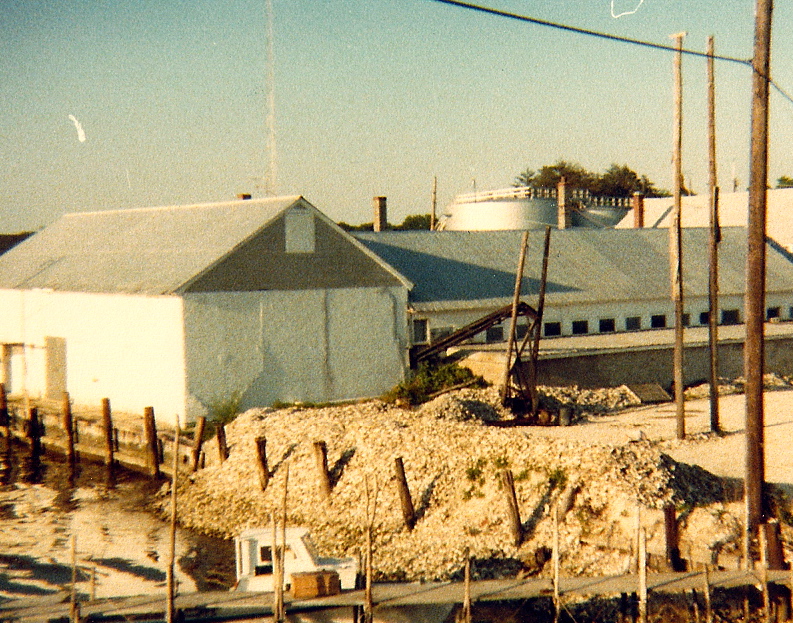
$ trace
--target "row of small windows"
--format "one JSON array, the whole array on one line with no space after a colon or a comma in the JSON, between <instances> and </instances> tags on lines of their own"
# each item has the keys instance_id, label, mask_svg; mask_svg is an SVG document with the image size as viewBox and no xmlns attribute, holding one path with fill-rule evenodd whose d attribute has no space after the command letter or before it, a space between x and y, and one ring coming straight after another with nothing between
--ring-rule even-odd
<instances>
[{"instance_id":1,"label":"row of small windows","mask_svg":"<svg viewBox=\"0 0 793 623\"><path fill-rule=\"evenodd\" d=\"M737 309L721 310L721 325L727 325L740 324L740 315ZM562 336L562 322L544 322L543 333L546 337ZM589 320L573 320L570 331L574 335L584 335L590 333ZM598 333L609 333L617 331L616 321L613 317L598 320ZM624 331L637 331L642 329L642 320L640 316L625 317ZM663 314L650 315L649 328L659 329L667 327L667 316ZM709 321L709 311L699 313L699 325L707 325ZM780 318L780 308L769 308L768 313L768 319ZM682 324L686 326L691 326L691 317L690 313L683 313Z\"/></svg>"},{"instance_id":2,"label":"row of small windows","mask_svg":"<svg viewBox=\"0 0 793 623\"><path fill-rule=\"evenodd\" d=\"M450 327L434 328L429 332L428 319L414 319L412 324L413 332L413 344L427 343L428 339L433 343L451 334L454 330ZM654 314L649 317L649 325L643 326L641 316L632 316L624 318L624 331L636 331L646 328L660 329L668 326L666 314ZM494 326L487 329L485 338L487 343L500 342L506 340L506 329L502 326ZM733 325L740 324L740 313L738 309L723 309L720 315L721 325ZM562 323L557 321L550 321L543 324L543 336L548 337L562 336ZM612 333L617 331L617 321L613 318L603 318L598 321L597 328L597 333ZM571 326L571 334L576 335L582 335L591 334L589 320L573 320ZM767 309L766 318L771 321L781 318L781 307L772 307ZM698 314L699 325L703 326L709 323L709 311L703 311ZM522 339L528 331L528 326L524 324L519 324L516 329L518 339ZM684 312L682 320L683 326L691 326L691 314ZM793 306L788 310L793 320Z\"/></svg>"}]
</instances>

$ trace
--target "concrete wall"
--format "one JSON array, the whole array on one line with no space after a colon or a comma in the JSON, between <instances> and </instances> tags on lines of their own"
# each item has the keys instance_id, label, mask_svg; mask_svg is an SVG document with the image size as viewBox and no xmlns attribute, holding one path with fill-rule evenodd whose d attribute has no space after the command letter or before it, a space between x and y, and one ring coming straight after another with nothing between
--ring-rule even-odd
<instances>
[{"instance_id":1,"label":"concrete wall","mask_svg":"<svg viewBox=\"0 0 793 623\"><path fill-rule=\"evenodd\" d=\"M406 289L395 287L223 293L198 293L185 295L185 322L188 399L191 417L205 412L210 405L228 400L236 393L241 394L241 407L269 405L276 401L324 402L378 395L404 379L407 343Z\"/></svg>"},{"instance_id":2,"label":"concrete wall","mask_svg":"<svg viewBox=\"0 0 793 623\"><path fill-rule=\"evenodd\" d=\"M673 380L672 357L672 346L639 350L625 350L587 355L582 353L566 357L541 359L538 382L549 385L567 385L576 384L583 387L607 387L630 383L643 383L656 382L667 388L671 387ZM767 336L765 342L765 371L785 375L793 375L793 338L786 336ZM686 346L684 353L684 381L686 385L707 380L709 376L709 350L706 344ZM743 375L743 341L733 341L719 343L719 376L732 379Z\"/></svg>"},{"instance_id":3,"label":"concrete wall","mask_svg":"<svg viewBox=\"0 0 793 623\"><path fill-rule=\"evenodd\" d=\"M4 380L17 394L25 389L33 396L59 398L62 390L68 390L76 404L99 405L103 397L109 398L113 409L140 413L147 406L153 406L158 420L172 422L177 413L182 419L185 415L184 352L182 325L182 300L178 297L153 297L111 294L70 293L45 290L0 290L0 343L26 345L2 348L4 353L12 353L13 360L0 366Z\"/></svg>"}]
</instances>

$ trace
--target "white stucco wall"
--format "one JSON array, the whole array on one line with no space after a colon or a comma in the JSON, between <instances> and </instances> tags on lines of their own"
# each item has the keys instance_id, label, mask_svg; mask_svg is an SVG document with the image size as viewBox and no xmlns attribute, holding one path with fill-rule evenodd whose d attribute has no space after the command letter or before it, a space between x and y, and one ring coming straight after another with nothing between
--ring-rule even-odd
<instances>
[{"instance_id":1,"label":"white stucco wall","mask_svg":"<svg viewBox=\"0 0 793 623\"><path fill-rule=\"evenodd\" d=\"M185 411L184 348L182 316L182 300L178 297L153 297L128 295L57 292L45 290L0 290L0 344L25 343L26 373L25 385L32 396L46 396L47 337L65 339L66 388L76 404L98 405L104 397L110 398L112 409L142 413L145 406L153 406L158 420L171 423L177 414L184 420ZM12 388L18 390L22 385L19 378L10 380ZM13 373L21 373L21 366L14 364Z\"/></svg>"},{"instance_id":2,"label":"white stucco wall","mask_svg":"<svg viewBox=\"0 0 793 623\"><path fill-rule=\"evenodd\" d=\"M188 401L190 417L194 417L211 404L226 401L238 392L242 397L241 407L270 405L275 401L325 402L379 395L403 379L406 359L406 291L403 287L190 294L184 296Z\"/></svg>"}]
</instances>

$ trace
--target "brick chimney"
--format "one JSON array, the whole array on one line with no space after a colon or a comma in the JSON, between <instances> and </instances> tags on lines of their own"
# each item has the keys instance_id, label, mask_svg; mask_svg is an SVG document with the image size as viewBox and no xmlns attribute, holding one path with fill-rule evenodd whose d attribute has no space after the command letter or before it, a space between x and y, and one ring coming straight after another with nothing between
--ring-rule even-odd
<instances>
[{"instance_id":1,"label":"brick chimney","mask_svg":"<svg viewBox=\"0 0 793 623\"><path fill-rule=\"evenodd\" d=\"M557 186L558 225L556 226L561 230L571 227L571 213L568 204L568 194L566 186L566 179L562 177Z\"/></svg>"},{"instance_id":2,"label":"brick chimney","mask_svg":"<svg viewBox=\"0 0 793 623\"><path fill-rule=\"evenodd\" d=\"M637 229L644 228L645 215L644 208L644 195L641 193L635 192L632 197L633 218L634 222L633 227Z\"/></svg>"},{"instance_id":3,"label":"brick chimney","mask_svg":"<svg viewBox=\"0 0 793 623\"><path fill-rule=\"evenodd\" d=\"M372 199L373 211L373 228L375 232L385 231L387 228L387 198L384 196L377 196Z\"/></svg>"}]
</instances>

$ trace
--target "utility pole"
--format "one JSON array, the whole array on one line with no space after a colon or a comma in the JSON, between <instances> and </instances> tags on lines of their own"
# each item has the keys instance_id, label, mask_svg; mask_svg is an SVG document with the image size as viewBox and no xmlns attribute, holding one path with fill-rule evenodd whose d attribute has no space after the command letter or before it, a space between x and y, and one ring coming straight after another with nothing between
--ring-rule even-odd
<instances>
[{"instance_id":1,"label":"utility pole","mask_svg":"<svg viewBox=\"0 0 793 623\"><path fill-rule=\"evenodd\" d=\"M685 439L684 379L683 374L683 323L684 303L683 298L681 208L682 178L682 50L685 31L671 36L676 42L676 51L674 59L674 130L673 137L674 201L673 218L669 233L669 245L672 293L675 311L675 335L673 359L673 371L676 412L676 431L678 439Z\"/></svg>"},{"instance_id":2,"label":"utility pole","mask_svg":"<svg viewBox=\"0 0 793 623\"><path fill-rule=\"evenodd\" d=\"M436 225L437 197L437 176L435 176L433 181L432 198L432 202L430 220L430 230L434 232Z\"/></svg>"},{"instance_id":3,"label":"utility pole","mask_svg":"<svg viewBox=\"0 0 793 623\"><path fill-rule=\"evenodd\" d=\"M766 202L768 151L768 123L772 0L756 0L752 92L750 171L747 243L745 313L746 335L744 349L744 363L746 419L746 461L745 484L746 522L746 551L748 561L758 527L764 520L763 490L765 479L763 388L764 354Z\"/></svg>"},{"instance_id":4,"label":"utility pole","mask_svg":"<svg viewBox=\"0 0 793 623\"><path fill-rule=\"evenodd\" d=\"M718 246L720 239L718 208L719 191L718 187L716 161L716 128L715 105L714 48L714 39L710 35L707 39L708 119L709 175L709 203L710 223L709 246L709 310L708 314L709 336L710 366L710 431L716 433L720 431L718 380L718 311Z\"/></svg>"}]
</instances>

